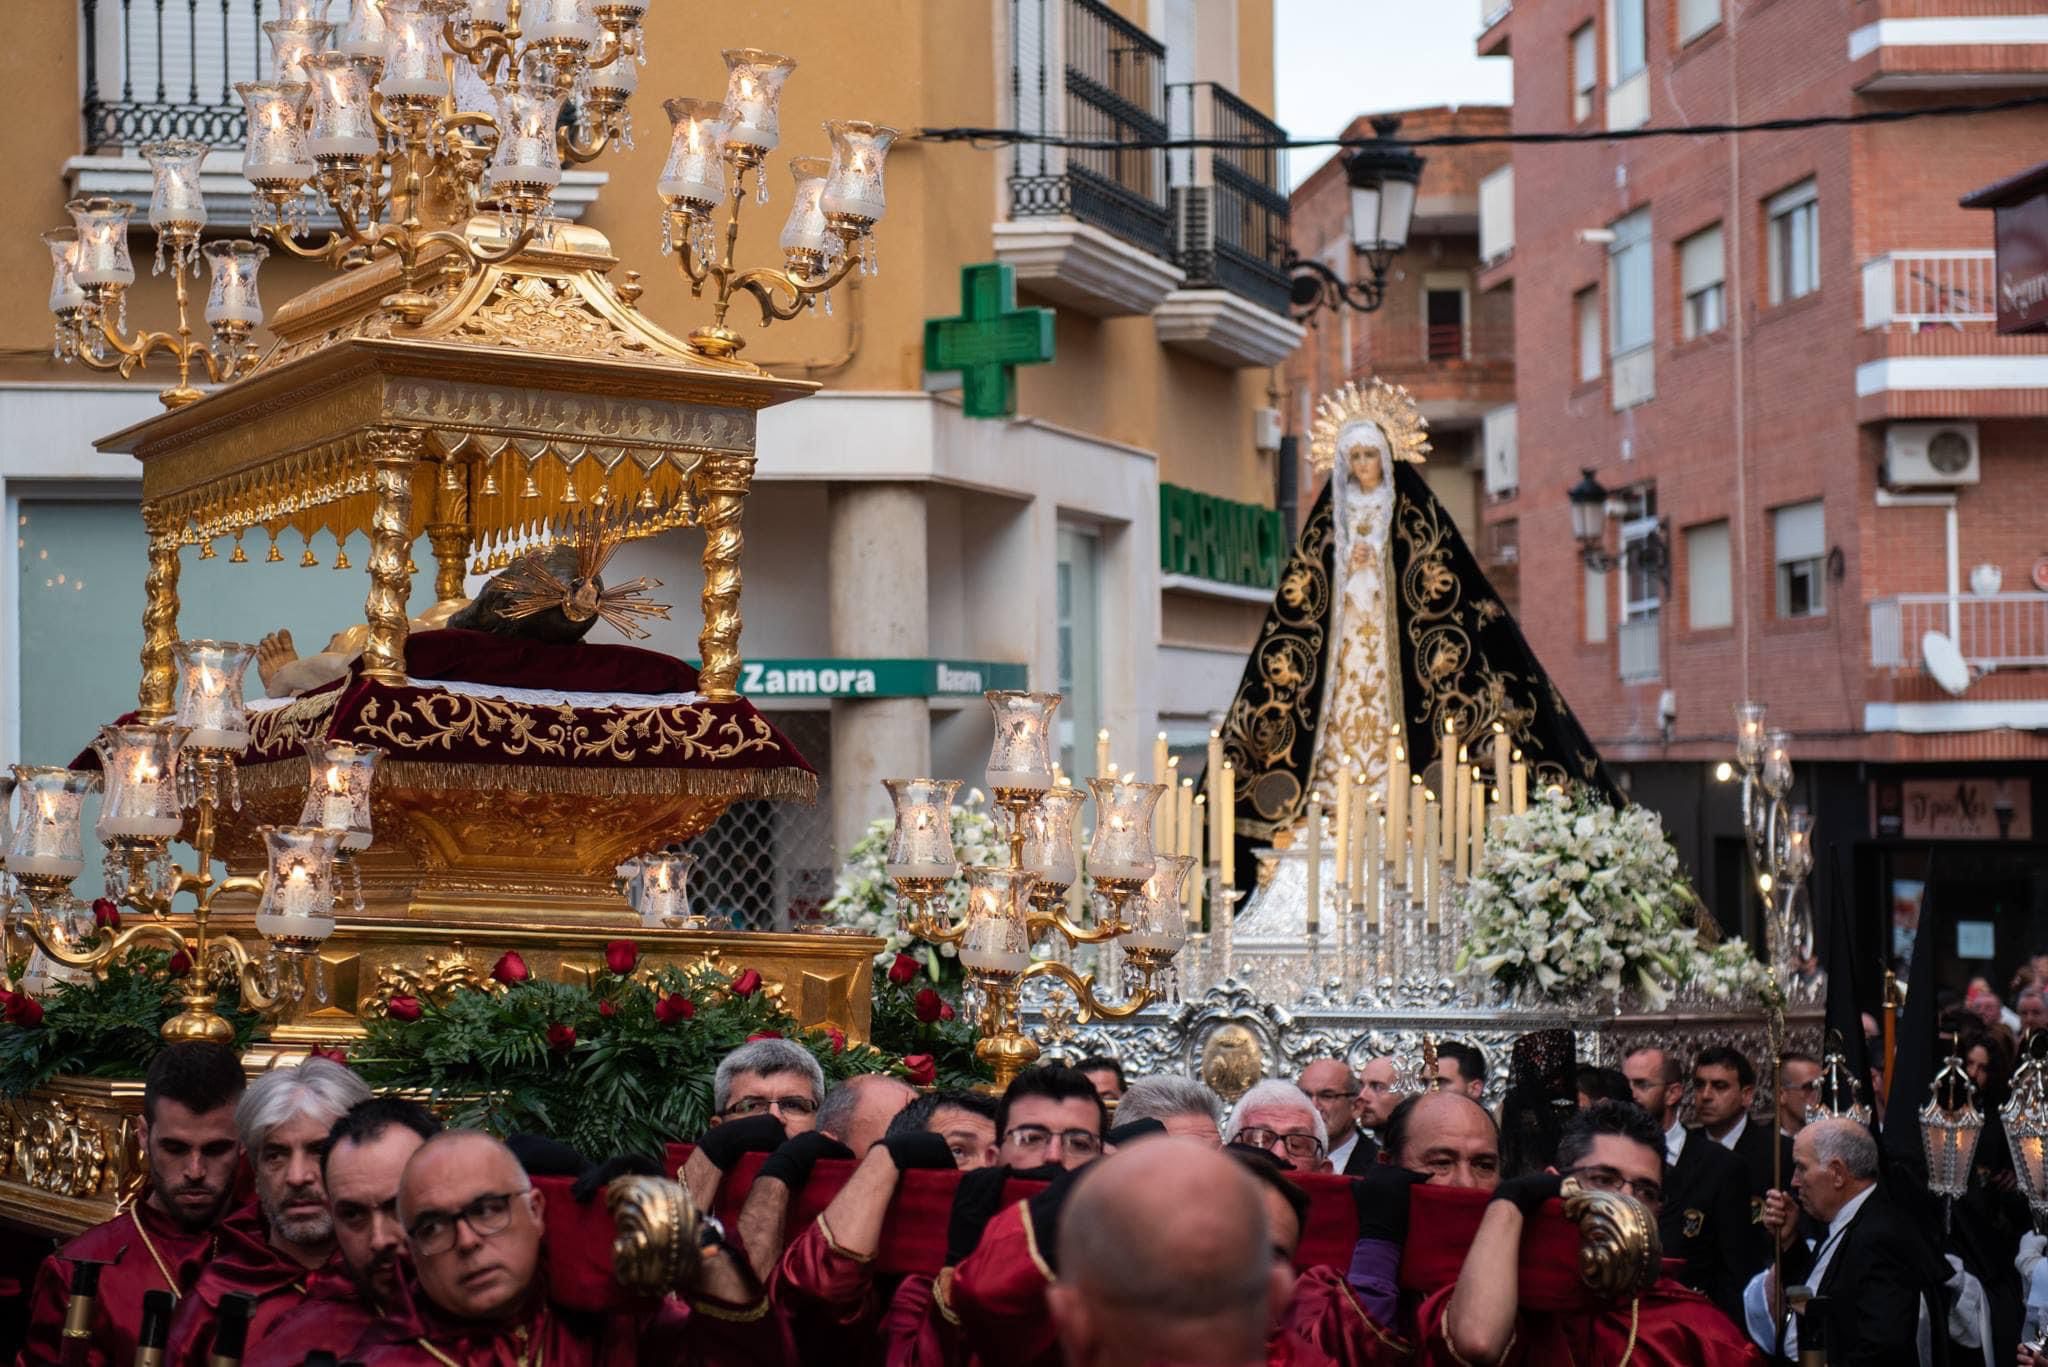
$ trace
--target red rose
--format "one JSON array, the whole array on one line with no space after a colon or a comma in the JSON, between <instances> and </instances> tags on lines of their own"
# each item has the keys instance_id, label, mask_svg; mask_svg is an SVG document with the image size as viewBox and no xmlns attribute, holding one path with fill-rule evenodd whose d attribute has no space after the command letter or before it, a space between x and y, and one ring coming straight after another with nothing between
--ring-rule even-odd
<instances>
[{"instance_id":1,"label":"red rose","mask_svg":"<svg viewBox=\"0 0 2048 1367\"><path fill-rule=\"evenodd\" d=\"M605 954L607 967L613 974L624 976L631 973L637 962L640 952L636 942L629 940L616 940L606 943Z\"/></svg>"},{"instance_id":2,"label":"red rose","mask_svg":"<svg viewBox=\"0 0 2048 1367\"><path fill-rule=\"evenodd\" d=\"M507 951L497 962L491 971L491 976L499 982L509 986L517 985L526 981L531 975L523 957L515 951Z\"/></svg>"},{"instance_id":3,"label":"red rose","mask_svg":"<svg viewBox=\"0 0 2048 1367\"><path fill-rule=\"evenodd\" d=\"M905 1055L902 1062L908 1082L915 1086L932 1086L936 1080L936 1059L930 1054Z\"/></svg>"},{"instance_id":4,"label":"red rose","mask_svg":"<svg viewBox=\"0 0 2048 1367\"><path fill-rule=\"evenodd\" d=\"M769 1039L784 1039L783 1033L778 1030L769 1029L756 1032L748 1036L747 1042Z\"/></svg>"},{"instance_id":5,"label":"red rose","mask_svg":"<svg viewBox=\"0 0 2048 1367\"><path fill-rule=\"evenodd\" d=\"M955 1019L956 1015L955 1008L949 1003L943 1003L940 1012L939 1019L943 1022L949 1022Z\"/></svg>"},{"instance_id":6,"label":"red rose","mask_svg":"<svg viewBox=\"0 0 2048 1367\"><path fill-rule=\"evenodd\" d=\"M888 981L898 985L907 985L916 975L919 968L918 961L911 955L899 952L887 972Z\"/></svg>"},{"instance_id":7,"label":"red rose","mask_svg":"<svg viewBox=\"0 0 2048 1367\"><path fill-rule=\"evenodd\" d=\"M573 1027L558 1023L548 1026L546 1038L550 1048L559 1053L565 1053L572 1049L578 1039Z\"/></svg>"},{"instance_id":8,"label":"red rose","mask_svg":"<svg viewBox=\"0 0 2048 1367\"><path fill-rule=\"evenodd\" d=\"M422 1005L419 999L414 996L401 994L392 996L387 1003L387 1014L393 1019L406 1022L417 1021L422 1015Z\"/></svg>"},{"instance_id":9,"label":"red rose","mask_svg":"<svg viewBox=\"0 0 2048 1367\"><path fill-rule=\"evenodd\" d=\"M95 929L103 928L118 931L121 927L121 915L117 904L111 899L103 897L94 900L92 907Z\"/></svg>"},{"instance_id":10,"label":"red rose","mask_svg":"<svg viewBox=\"0 0 2048 1367\"><path fill-rule=\"evenodd\" d=\"M916 996L914 1006L916 1016L922 1023L932 1023L938 1021L946 1004L935 989L927 987L919 991Z\"/></svg>"},{"instance_id":11,"label":"red rose","mask_svg":"<svg viewBox=\"0 0 2048 1367\"><path fill-rule=\"evenodd\" d=\"M696 1010L694 1002L686 996L678 994L663 996L658 1000L654 1009L654 1015L657 1022L666 1025L694 1017Z\"/></svg>"},{"instance_id":12,"label":"red rose","mask_svg":"<svg viewBox=\"0 0 2048 1367\"><path fill-rule=\"evenodd\" d=\"M613 1002L609 1000L600 1001L598 1009L600 1015L608 1019L614 1017L616 1013L616 1008Z\"/></svg>"},{"instance_id":13,"label":"red rose","mask_svg":"<svg viewBox=\"0 0 2048 1367\"><path fill-rule=\"evenodd\" d=\"M759 990L762 984L762 978L759 972L748 968L731 981L730 990L734 996L747 997Z\"/></svg>"},{"instance_id":14,"label":"red rose","mask_svg":"<svg viewBox=\"0 0 2048 1367\"><path fill-rule=\"evenodd\" d=\"M845 1034L837 1028L828 1026L825 1031L834 1054L843 1053L847 1043Z\"/></svg>"},{"instance_id":15,"label":"red rose","mask_svg":"<svg viewBox=\"0 0 2048 1367\"><path fill-rule=\"evenodd\" d=\"M175 978L186 976L192 968L192 961L188 953L181 949L171 954L166 964L166 971L169 976Z\"/></svg>"},{"instance_id":16,"label":"red rose","mask_svg":"<svg viewBox=\"0 0 2048 1367\"><path fill-rule=\"evenodd\" d=\"M11 996L5 1005L4 1014L8 1021L21 1028L35 1028L43 1022L44 1010L40 1003L26 993L18 993Z\"/></svg>"},{"instance_id":17,"label":"red rose","mask_svg":"<svg viewBox=\"0 0 2048 1367\"><path fill-rule=\"evenodd\" d=\"M315 1047L309 1051L311 1057L324 1059L344 1066L348 1065L348 1055L345 1050L338 1048Z\"/></svg>"}]
</instances>

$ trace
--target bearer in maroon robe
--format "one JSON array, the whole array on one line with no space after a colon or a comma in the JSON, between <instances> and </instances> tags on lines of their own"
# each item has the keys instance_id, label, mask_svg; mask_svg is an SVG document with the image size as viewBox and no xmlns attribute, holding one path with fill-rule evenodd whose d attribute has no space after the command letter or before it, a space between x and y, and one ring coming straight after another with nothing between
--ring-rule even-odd
<instances>
[{"instance_id":1,"label":"bearer in maroon robe","mask_svg":"<svg viewBox=\"0 0 2048 1367\"><path fill-rule=\"evenodd\" d=\"M422 1144L406 1166L398 1203L419 1286L410 1313L374 1324L351 1355L369 1367L623 1367L639 1363L771 1366L791 1360L783 1335L743 1258L716 1242L702 1249L700 1283L687 1304L672 1296L647 1310L596 1310L567 1307L550 1299L548 1273L542 1262L545 1203L511 1151L494 1138L476 1131L449 1131Z\"/></svg>"},{"instance_id":2,"label":"bearer in maroon robe","mask_svg":"<svg viewBox=\"0 0 2048 1367\"><path fill-rule=\"evenodd\" d=\"M1741 1331L1706 1298L1664 1275L1644 1294L1610 1303L1598 1303L1569 1287L1521 1285L1523 1233L1569 1175L1591 1190L1626 1191L1648 1207L1653 1223L1660 1208L1665 1167L1664 1137L1648 1114L1628 1103L1600 1102L1575 1114L1559 1138L1557 1170L1502 1183L1488 1206L1455 1283L1430 1296L1417 1316L1420 1360L1463 1367L1497 1363L1618 1362L1625 1356L1638 1367L1761 1367L1764 1359Z\"/></svg>"},{"instance_id":3,"label":"bearer in maroon robe","mask_svg":"<svg viewBox=\"0 0 2048 1367\"><path fill-rule=\"evenodd\" d=\"M230 1293L244 1293L254 1300L246 1332L248 1345L262 1344L277 1322L312 1295L314 1276L334 1260L332 1271L346 1279L335 1253L334 1225L322 1179L322 1157L329 1131L354 1105L371 1097L368 1087L348 1068L324 1058L310 1058L295 1068L267 1072L249 1086L236 1109L236 1124L254 1171L257 1201L233 1214L222 1226L218 1253L207 1264L173 1320L165 1361L173 1367L201 1367L210 1357L220 1299Z\"/></svg>"},{"instance_id":4,"label":"bearer in maroon robe","mask_svg":"<svg viewBox=\"0 0 2048 1367\"><path fill-rule=\"evenodd\" d=\"M65 1243L37 1272L31 1294L27 1333L17 1361L20 1367L48 1367L59 1362L73 1258L102 1262L87 1362L92 1367L126 1367L133 1362L144 1293L159 1289L179 1297L189 1290L215 1244L218 1224L232 1199L241 1149L235 1126L235 1106L244 1088L244 1075L233 1051L217 1044L194 1042L170 1045L153 1060L144 1084L142 1141L150 1175L148 1192L129 1210Z\"/></svg>"},{"instance_id":5,"label":"bearer in maroon robe","mask_svg":"<svg viewBox=\"0 0 2048 1367\"><path fill-rule=\"evenodd\" d=\"M397 1208L400 1179L407 1161L426 1139L442 1131L439 1121L419 1103L395 1097L376 1097L356 1104L328 1133L322 1169L341 1267L317 1270L309 1280L307 1299L280 1318L260 1341L251 1340L242 1367L299 1367L310 1350L327 1350L342 1359L373 1322L409 1310L411 1270Z\"/></svg>"}]
</instances>

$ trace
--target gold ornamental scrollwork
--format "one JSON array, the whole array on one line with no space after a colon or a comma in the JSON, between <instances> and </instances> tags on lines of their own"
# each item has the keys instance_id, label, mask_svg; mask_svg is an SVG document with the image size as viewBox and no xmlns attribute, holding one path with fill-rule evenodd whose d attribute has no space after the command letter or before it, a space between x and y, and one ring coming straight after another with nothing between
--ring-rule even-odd
<instances>
[{"instance_id":1,"label":"gold ornamental scrollwork","mask_svg":"<svg viewBox=\"0 0 2048 1367\"><path fill-rule=\"evenodd\" d=\"M464 694L433 692L405 701L369 700L362 708L356 728L362 738L408 752L451 751L459 744L486 746L502 757L542 756L561 760L639 762L661 758L697 763L732 760L751 754L775 754L781 749L771 727L760 717L724 717L696 704L578 710L568 706L547 710Z\"/></svg>"},{"instance_id":2,"label":"gold ornamental scrollwork","mask_svg":"<svg viewBox=\"0 0 2048 1367\"><path fill-rule=\"evenodd\" d=\"M1306 797L1297 773L1306 771L1314 741L1323 680L1332 587L1326 563L1331 555L1332 528L1330 499L1318 501L1285 568L1275 606L1252 653L1258 676L1239 690L1221 731L1226 755L1238 773L1239 792L1257 814L1242 821L1247 834L1267 839L1296 820Z\"/></svg>"},{"instance_id":3,"label":"gold ornamental scrollwork","mask_svg":"<svg viewBox=\"0 0 2048 1367\"><path fill-rule=\"evenodd\" d=\"M612 1250L614 1277L623 1288L638 1295L655 1297L690 1288L695 1282L700 1255L701 1218L686 1188L673 1179L628 1175L612 1182L607 1189L607 1206L614 1220L615 1234Z\"/></svg>"},{"instance_id":4,"label":"gold ornamental scrollwork","mask_svg":"<svg viewBox=\"0 0 2048 1367\"><path fill-rule=\"evenodd\" d=\"M7 1178L40 1191L73 1198L91 1197L101 1192L110 1174L110 1160L118 1149L100 1126L77 1108L59 1101L30 1097L6 1104Z\"/></svg>"},{"instance_id":5,"label":"gold ornamental scrollwork","mask_svg":"<svg viewBox=\"0 0 2048 1367\"><path fill-rule=\"evenodd\" d=\"M1565 1216L1580 1227L1579 1267L1581 1283L1596 1297L1609 1301L1646 1294L1658 1278L1662 1254L1659 1230L1647 1208L1627 1194L1582 1188L1576 1178L1567 1178L1561 1191Z\"/></svg>"},{"instance_id":6,"label":"gold ornamental scrollwork","mask_svg":"<svg viewBox=\"0 0 2048 1367\"><path fill-rule=\"evenodd\" d=\"M662 355L646 339L624 332L587 304L578 288L571 280L533 275L501 278L488 299L451 332L451 337L492 346L632 360L654 359Z\"/></svg>"},{"instance_id":7,"label":"gold ornamental scrollwork","mask_svg":"<svg viewBox=\"0 0 2048 1367\"><path fill-rule=\"evenodd\" d=\"M505 988L485 970L471 963L459 945L446 952L430 956L418 964L388 964L380 969L369 996L362 1004L358 1014L364 1017L388 1018L390 999L395 996L408 996L443 1004L457 991L501 992Z\"/></svg>"}]
</instances>

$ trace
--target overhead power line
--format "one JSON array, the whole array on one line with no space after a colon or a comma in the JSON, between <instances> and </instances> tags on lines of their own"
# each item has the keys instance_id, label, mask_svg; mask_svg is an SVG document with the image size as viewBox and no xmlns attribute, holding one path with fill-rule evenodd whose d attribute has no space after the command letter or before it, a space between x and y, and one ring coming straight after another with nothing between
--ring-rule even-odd
<instances>
[{"instance_id":1,"label":"overhead power line","mask_svg":"<svg viewBox=\"0 0 2048 1367\"><path fill-rule=\"evenodd\" d=\"M1769 119L1743 123L1716 123L1677 125L1646 125L1628 129L1508 133L1449 133L1410 137L1397 135L1392 141L1416 148L1498 145L1538 145L1610 142L1679 137L1719 137L1734 134L1796 131L1827 127L1877 125L1926 119L1966 117L2048 105L2048 94L2030 94L1987 103L1937 105L1906 109ZM1191 149L1236 150L1352 149L1385 144L1378 137L1280 138L1179 138L1126 140L1073 137L1015 129L964 127L920 128L914 138L930 142L965 142L991 147L1022 145L1089 151L1182 150Z\"/></svg>"}]
</instances>

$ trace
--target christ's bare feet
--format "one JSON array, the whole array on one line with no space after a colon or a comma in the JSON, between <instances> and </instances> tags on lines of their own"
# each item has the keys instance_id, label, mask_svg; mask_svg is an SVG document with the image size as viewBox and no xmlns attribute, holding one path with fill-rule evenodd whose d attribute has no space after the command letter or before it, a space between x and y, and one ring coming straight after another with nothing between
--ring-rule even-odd
<instances>
[{"instance_id":1,"label":"christ's bare feet","mask_svg":"<svg viewBox=\"0 0 2048 1367\"><path fill-rule=\"evenodd\" d=\"M256 658L260 678L268 694L273 677L279 669L299 659L289 629L282 629L262 637L258 645Z\"/></svg>"}]
</instances>

